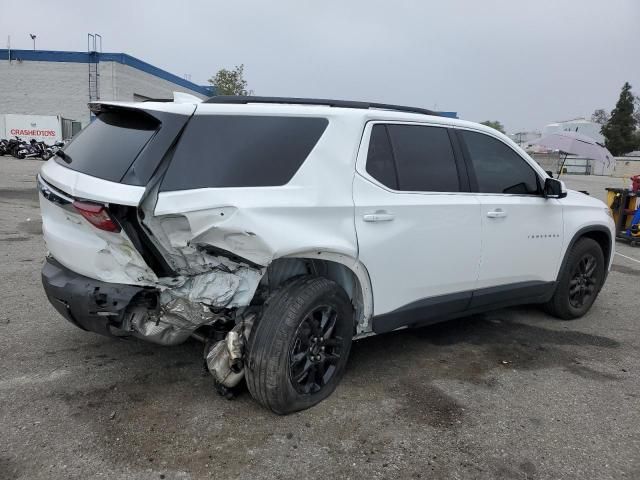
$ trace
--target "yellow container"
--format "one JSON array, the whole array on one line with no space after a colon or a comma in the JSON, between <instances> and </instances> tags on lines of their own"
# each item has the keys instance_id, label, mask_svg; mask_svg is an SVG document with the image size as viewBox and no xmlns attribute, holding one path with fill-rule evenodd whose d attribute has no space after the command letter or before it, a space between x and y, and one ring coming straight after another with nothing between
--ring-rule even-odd
<instances>
[{"instance_id":1,"label":"yellow container","mask_svg":"<svg viewBox=\"0 0 640 480\"><path fill-rule=\"evenodd\" d=\"M627 199L626 201L627 205L618 205L617 208L612 208L616 202L617 197L621 203L624 190L616 188L607 188L607 204L612 211L614 220L617 226L620 215L625 215L625 220L624 225L619 226L621 231L625 231L631 227L634 214L630 213L625 214L625 211L630 211L637 210L640 206L639 196L627 190Z\"/></svg>"}]
</instances>

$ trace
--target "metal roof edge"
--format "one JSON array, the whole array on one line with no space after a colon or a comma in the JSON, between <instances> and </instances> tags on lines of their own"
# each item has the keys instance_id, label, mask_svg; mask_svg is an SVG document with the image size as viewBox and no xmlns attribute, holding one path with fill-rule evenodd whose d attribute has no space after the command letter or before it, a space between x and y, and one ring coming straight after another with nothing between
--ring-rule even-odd
<instances>
[{"instance_id":1,"label":"metal roof edge","mask_svg":"<svg viewBox=\"0 0 640 480\"><path fill-rule=\"evenodd\" d=\"M97 52L95 53L66 51L7 49L0 49L0 60L36 61L53 62L84 63L88 63L93 55L97 55L100 61L109 61L118 63L132 67L193 91L205 96L210 96L215 95L215 88L211 86L201 86L169 72L152 65L128 54L107 52L101 53Z\"/></svg>"}]
</instances>

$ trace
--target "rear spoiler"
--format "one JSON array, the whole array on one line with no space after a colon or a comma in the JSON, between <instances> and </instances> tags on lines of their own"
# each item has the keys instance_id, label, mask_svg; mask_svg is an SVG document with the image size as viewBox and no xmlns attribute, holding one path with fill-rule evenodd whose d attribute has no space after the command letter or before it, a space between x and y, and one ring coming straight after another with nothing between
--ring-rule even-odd
<instances>
[{"instance_id":1,"label":"rear spoiler","mask_svg":"<svg viewBox=\"0 0 640 480\"><path fill-rule=\"evenodd\" d=\"M187 93L174 91L173 94L173 103L202 103L203 100L191 94Z\"/></svg>"},{"instance_id":2,"label":"rear spoiler","mask_svg":"<svg viewBox=\"0 0 640 480\"><path fill-rule=\"evenodd\" d=\"M165 99L146 99L141 103L154 102L159 102L168 103L170 102L183 104L184 103L188 104L201 103L203 102L203 100L193 95L187 93L174 91L173 94L173 98L171 99L163 98Z\"/></svg>"},{"instance_id":3,"label":"rear spoiler","mask_svg":"<svg viewBox=\"0 0 640 480\"><path fill-rule=\"evenodd\" d=\"M129 102L115 101L99 102L101 101L90 102L88 106L91 112L95 114L106 110L110 108L136 108L143 103L163 103L186 104L195 104L202 103L203 100L191 94L187 93L174 91L172 99L164 98L150 99L152 98L147 99L142 102Z\"/></svg>"},{"instance_id":4,"label":"rear spoiler","mask_svg":"<svg viewBox=\"0 0 640 480\"><path fill-rule=\"evenodd\" d=\"M91 114L98 115L105 112L130 112L136 115L143 115L148 117L159 123L161 123L157 116L153 114L154 112L145 109L142 102L137 103L125 102L92 102L88 104Z\"/></svg>"}]
</instances>

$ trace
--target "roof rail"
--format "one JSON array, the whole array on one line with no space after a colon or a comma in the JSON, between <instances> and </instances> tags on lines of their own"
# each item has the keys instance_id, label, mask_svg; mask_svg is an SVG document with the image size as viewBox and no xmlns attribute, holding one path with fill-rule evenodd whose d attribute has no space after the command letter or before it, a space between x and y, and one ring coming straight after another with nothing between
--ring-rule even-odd
<instances>
[{"instance_id":1,"label":"roof rail","mask_svg":"<svg viewBox=\"0 0 640 480\"><path fill-rule=\"evenodd\" d=\"M213 96L203 102L210 104L216 103L223 104L243 104L254 103L277 104L319 105L342 108L367 109L380 109L407 112L435 116L441 116L439 113L426 109L421 108L389 104L354 101L323 99L283 97L247 96L239 96L225 95L223 96Z\"/></svg>"}]
</instances>

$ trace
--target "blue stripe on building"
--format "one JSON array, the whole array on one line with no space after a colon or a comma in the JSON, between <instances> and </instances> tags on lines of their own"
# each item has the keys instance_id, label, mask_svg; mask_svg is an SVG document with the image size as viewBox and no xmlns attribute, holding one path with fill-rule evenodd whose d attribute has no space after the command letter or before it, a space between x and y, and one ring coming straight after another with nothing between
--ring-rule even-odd
<instances>
[{"instance_id":1,"label":"blue stripe on building","mask_svg":"<svg viewBox=\"0 0 640 480\"><path fill-rule=\"evenodd\" d=\"M121 53L97 53L62 51L0 49L0 60L32 61L55 62L84 63L95 62L97 58L101 62L115 62L126 65L201 94L207 96L211 96L215 94L215 89L211 86L201 86L152 65L127 54Z\"/></svg>"}]
</instances>

